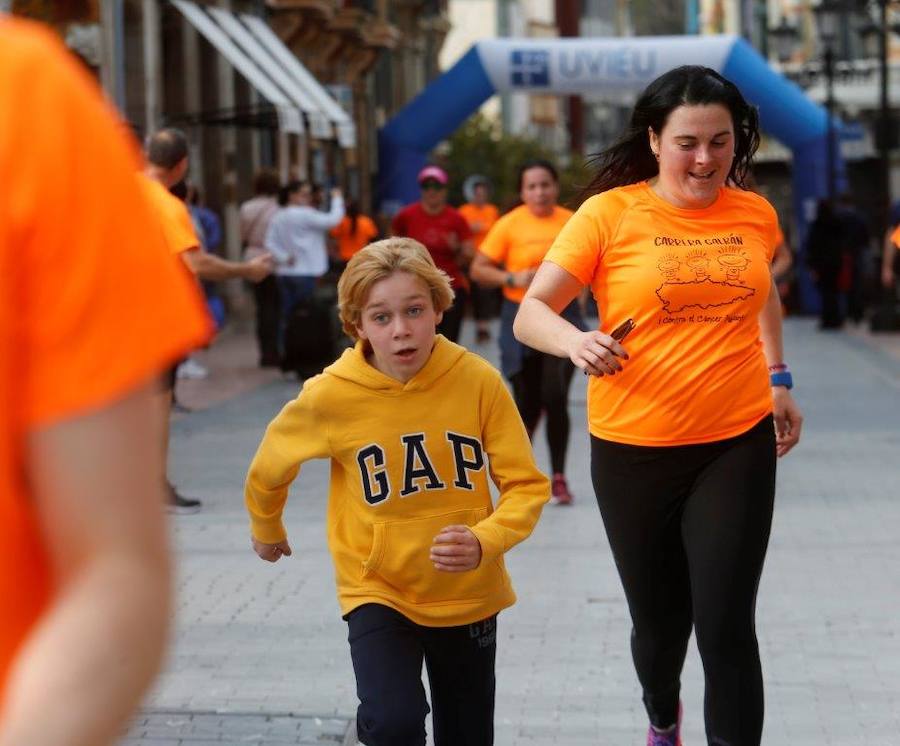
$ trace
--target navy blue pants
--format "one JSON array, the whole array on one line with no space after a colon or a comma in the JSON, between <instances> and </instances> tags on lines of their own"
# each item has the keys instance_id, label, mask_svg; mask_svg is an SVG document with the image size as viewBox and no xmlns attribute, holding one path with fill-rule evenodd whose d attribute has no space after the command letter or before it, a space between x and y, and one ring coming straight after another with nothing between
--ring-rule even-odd
<instances>
[{"instance_id":1,"label":"navy blue pants","mask_svg":"<svg viewBox=\"0 0 900 746\"><path fill-rule=\"evenodd\" d=\"M492 746L495 691L496 615L476 623L453 627L427 627L416 624L395 610L379 604L366 604L348 613L349 641L360 703L357 714L358 740L367 746L423 746L426 742L425 719L430 710L422 682L423 659L427 669L433 712L434 746Z\"/></svg>"},{"instance_id":2,"label":"navy blue pants","mask_svg":"<svg viewBox=\"0 0 900 746\"><path fill-rule=\"evenodd\" d=\"M773 512L776 460L773 420L769 415L741 436L706 444L665 447L631 446L591 437L592 476L599 507L632 617L632 654L651 724L663 728L676 722L681 672L692 627L695 632L705 674L705 720L708 742L717 746L759 746L763 722L763 682L755 628L756 595L768 543Z\"/></svg>"}]
</instances>

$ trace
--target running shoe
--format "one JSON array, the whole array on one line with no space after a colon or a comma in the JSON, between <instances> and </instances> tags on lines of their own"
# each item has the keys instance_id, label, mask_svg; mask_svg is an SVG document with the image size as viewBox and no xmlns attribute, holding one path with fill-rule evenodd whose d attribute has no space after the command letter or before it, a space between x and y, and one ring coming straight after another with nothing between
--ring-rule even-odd
<instances>
[{"instance_id":1,"label":"running shoe","mask_svg":"<svg viewBox=\"0 0 900 746\"><path fill-rule=\"evenodd\" d=\"M177 379L186 379L199 380L207 378L209 374L208 368L192 358L188 358L178 366L176 373Z\"/></svg>"},{"instance_id":2,"label":"running shoe","mask_svg":"<svg viewBox=\"0 0 900 746\"><path fill-rule=\"evenodd\" d=\"M568 505L572 504L574 499L568 487L566 477L561 473L555 473L552 478L551 487L551 494L555 503L561 505Z\"/></svg>"},{"instance_id":3,"label":"running shoe","mask_svg":"<svg viewBox=\"0 0 900 746\"><path fill-rule=\"evenodd\" d=\"M185 497L178 493L176 489L170 485L169 488L169 497L167 503L167 509L170 513L179 514L193 514L200 511L202 504L200 500Z\"/></svg>"},{"instance_id":4,"label":"running shoe","mask_svg":"<svg viewBox=\"0 0 900 746\"><path fill-rule=\"evenodd\" d=\"M684 746L680 737L680 732L682 717L682 704L679 702L677 721L675 726L666 732L661 733L655 730L652 725L648 727L647 742L647 746Z\"/></svg>"}]
</instances>

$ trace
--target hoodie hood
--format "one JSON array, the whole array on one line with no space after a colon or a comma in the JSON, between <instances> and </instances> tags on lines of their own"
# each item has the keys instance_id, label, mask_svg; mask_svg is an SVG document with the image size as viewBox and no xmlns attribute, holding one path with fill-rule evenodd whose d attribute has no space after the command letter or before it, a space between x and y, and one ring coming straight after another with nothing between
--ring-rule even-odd
<instances>
[{"instance_id":1,"label":"hoodie hood","mask_svg":"<svg viewBox=\"0 0 900 746\"><path fill-rule=\"evenodd\" d=\"M465 348L448 340L443 335L437 334L431 354L422 369L406 383L400 381L384 374L366 360L364 343L359 339L354 347L346 350L333 364L325 368L323 373L351 382L369 389L386 393L402 393L428 389L457 364L467 352Z\"/></svg>"}]
</instances>

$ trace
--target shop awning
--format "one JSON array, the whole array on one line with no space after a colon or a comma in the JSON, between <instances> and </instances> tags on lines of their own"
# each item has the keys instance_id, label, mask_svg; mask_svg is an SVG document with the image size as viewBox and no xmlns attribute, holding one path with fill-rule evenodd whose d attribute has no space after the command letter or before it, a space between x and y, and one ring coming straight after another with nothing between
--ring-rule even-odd
<instances>
[{"instance_id":1,"label":"shop awning","mask_svg":"<svg viewBox=\"0 0 900 746\"><path fill-rule=\"evenodd\" d=\"M330 119L317 102L273 56L269 49L264 46L234 14L226 10L212 6L207 6L206 10L225 32L254 62L259 68L267 73L270 78L303 112L309 125L310 134L317 138L331 139L335 137ZM283 45L276 37L277 44Z\"/></svg>"},{"instance_id":2,"label":"shop awning","mask_svg":"<svg viewBox=\"0 0 900 746\"><path fill-rule=\"evenodd\" d=\"M302 63L283 43L269 26L260 18L242 13L240 18L253 35L268 51L277 63L317 105L334 126L339 144L346 148L355 147L356 141L355 126L352 119Z\"/></svg>"},{"instance_id":3,"label":"shop awning","mask_svg":"<svg viewBox=\"0 0 900 746\"><path fill-rule=\"evenodd\" d=\"M305 130L301 107L276 84L267 72L262 69L241 50L212 18L194 3L189 0L171 0L172 4L177 8L197 31L202 34L274 109L277 115L278 127L281 131L302 134Z\"/></svg>"},{"instance_id":4,"label":"shop awning","mask_svg":"<svg viewBox=\"0 0 900 746\"><path fill-rule=\"evenodd\" d=\"M335 139L344 148L356 147L355 127L352 119L261 18L246 14L238 15L214 6L201 6L190 0L170 0L188 21L207 39L271 106L277 115L279 129L286 132L302 133L306 131L305 122L311 135L316 138ZM193 118L203 122L249 124L257 126L265 120L264 113L251 106L240 110L204 113Z\"/></svg>"}]
</instances>

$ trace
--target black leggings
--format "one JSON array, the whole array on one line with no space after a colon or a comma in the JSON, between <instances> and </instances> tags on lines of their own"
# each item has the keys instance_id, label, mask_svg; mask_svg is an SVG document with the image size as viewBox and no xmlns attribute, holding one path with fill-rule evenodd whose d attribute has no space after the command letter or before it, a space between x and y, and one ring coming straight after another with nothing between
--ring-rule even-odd
<instances>
[{"instance_id":1,"label":"black leggings","mask_svg":"<svg viewBox=\"0 0 900 746\"><path fill-rule=\"evenodd\" d=\"M510 378L516 405L528 432L531 437L538 424L542 411L546 413L547 419L546 431L553 473L564 473L570 426L568 407L568 392L575 366L570 360L528 349L522 362L522 369Z\"/></svg>"},{"instance_id":2,"label":"black leggings","mask_svg":"<svg viewBox=\"0 0 900 746\"><path fill-rule=\"evenodd\" d=\"M776 458L772 417L768 416L747 432L737 437L707 444L666 447L630 446L591 437L591 472L598 503L632 617L632 653L650 722L661 729L676 722L680 688L680 676L693 624L705 674L705 719L708 742L717 746L758 746L761 738L764 707L762 677L755 627L756 596L770 532L774 500Z\"/></svg>"},{"instance_id":3,"label":"black leggings","mask_svg":"<svg viewBox=\"0 0 900 746\"><path fill-rule=\"evenodd\" d=\"M437 331L453 342L457 342L459 337L468 296L468 292L462 288L456 287L454 290L454 299L452 305L444 311L442 320L437 327Z\"/></svg>"},{"instance_id":4,"label":"black leggings","mask_svg":"<svg viewBox=\"0 0 900 746\"><path fill-rule=\"evenodd\" d=\"M491 746L493 742L493 724L495 692L496 614L474 624L451 627L423 627L387 606L371 603L359 607L348 614L349 640L360 703L357 714L357 734L360 742L369 746L424 746L426 742L425 721L429 709L422 683L423 658L428 672L433 712L434 746Z\"/></svg>"}]
</instances>

